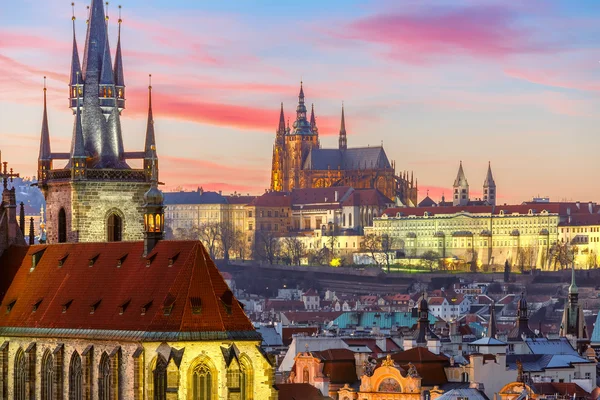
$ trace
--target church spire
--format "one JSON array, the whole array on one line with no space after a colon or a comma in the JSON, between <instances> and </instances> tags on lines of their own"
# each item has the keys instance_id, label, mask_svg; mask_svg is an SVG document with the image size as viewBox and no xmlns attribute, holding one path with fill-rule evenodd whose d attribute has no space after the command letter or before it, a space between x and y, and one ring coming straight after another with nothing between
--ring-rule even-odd
<instances>
[{"instance_id":1,"label":"church spire","mask_svg":"<svg viewBox=\"0 0 600 400\"><path fill-rule=\"evenodd\" d=\"M303 89L303 82L301 82L301 86L299 94L299 100L297 108L297 115L296 120L293 125L294 130L294 134L299 135L312 135L311 125L307 119L307 110L305 104L305 97Z\"/></svg>"},{"instance_id":2,"label":"church spire","mask_svg":"<svg viewBox=\"0 0 600 400\"><path fill-rule=\"evenodd\" d=\"M314 109L314 104L311 104L311 110L310 123L311 129L314 134L318 134L318 128L316 124L316 119Z\"/></svg>"},{"instance_id":3,"label":"church spire","mask_svg":"<svg viewBox=\"0 0 600 400\"><path fill-rule=\"evenodd\" d=\"M86 178L87 158L84 144L83 129L81 108L78 102L76 110L76 114L74 127L71 157L71 171L73 180L81 180Z\"/></svg>"},{"instance_id":4,"label":"church spire","mask_svg":"<svg viewBox=\"0 0 600 400\"><path fill-rule=\"evenodd\" d=\"M46 77L44 77L43 100L43 116L41 132L41 137L39 155L39 160L51 160L51 150L50 143L48 122L47 107L47 96Z\"/></svg>"},{"instance_id":5,"label":"church spire","mask_svg":"<svg viewBox=\"0 0 600 400\"><path fill-rule=\"evenodd\" d=\"M89 17L87 33L83 61L83 80L87 83L89 77L100 79L99 74L101 73L104 55L106 49L107 35L107 28L104 8L101 0L92 0Z\"/></svg>"},{"instance_id":6,"label":"church spire","mask_svg":"<svg viewBox=\"0 0 600 400\"><path fill-rule=\"evenodd\" d=\"M342 150L346 150L347 148L347 136L345 122L345 118L344 105L342 104L341 122L339 136L339 149Z\"/></svg>"},{"instance_id":7,"label":"church spire","mask_svg":"<svg viewBox=\"0 0 600 400\"><path fill-rule=\"evenodd\" d=\"M122 7L119 4L118 36L116 53L114 67L114 80L116 88L117 94L117 101L120 112L125 108L125 87L123 67L123 63L121 45L121 26L123 21L121 14Z\"/></svg>"},{"instance_id":8,"label":"church spire","mask_svg":"<svg viewBox=\"0 0 600 400\"><path fill-rule=\"evenodd\" d=\"M149 82L148 91L149 95L148 100L148 116L144 152L144 168L149 179L153 178L152 177L152 170L154 164L153 160L157 159L156 151L156 146L154 124L152 104L152 76L150 73L149 78ZM155 168L157 169L156 173L158 173L158 169L157 160Z\"/></svg>"},{"instance_id":9,"label":"church spire","mask_svg":"<svg viewBox=\"0 0 600 400\"><path fill-rule=\"evenodd\" d=\"M461 160L459 168L453 187L454 192L453 203L454 206L463 206L468 205L469 201L469 187L468 182L465 175Z\"/></svg>"},{"instance_id":10,"label":"church spire","mask_svg":"<svg viewBox=\"0 0 600 400\"><path fill-rule=\"evenodd\" d=\"M496 205L496 185L492 173L491 166L491 162L489 162L487 171L486 178L483 185L483 191L484 195L483 200L490 205Z\"/></svg>"},{"instance_id":11,"label":"church spire","mask_svg":"<svg viewBox=\"0 0 600 400\"><path fill-rule=\"evenodd\" d=\"M578 288L576 284L575 277L575 270L574 265L573 263L572 268L571 285L570 285L568 290L570 299L574 295L578 295ZM575 300L577 300L576 297Z\"/></svg>"},{"instance_id":12,"label":"church spire","mask_svg":"<svg viewBox=\"0 0 600 400\"><path fill-rule=\"evenodd\" d=\"M495 338L497 333L497 328L495 312L495 302L492 302L491 306L490 307L490 316L489 320L487 333L487 337L491 338Z\"/></svg>"},{"instance_id":13,"label":"church spire","mask_svg":"<svg viewBox=\"0 0 600 400\"><path fill-rule=\"evenodd\" d=\"M81 66L78 52L78 48L76 39L76 35L75 24L76 18L74 12L74 3L72 3L73 11L72 21L73 29L73 41L72 56L71 65L70 82L70 86L72 87L77 85L77 73L81 74ZM75 97L73 91L69 97Z\"/></svg>"},{"instance_id":14,"label":"church spire","mask_svg":"<svg viewBox=\"0 0 600 400\"><path fill-rule=\"evenodd\" d=\"M284 113L283 102L281 104L280 115L277 133L283 136L285 134L286 128Z\"/></svg>"},{"instance_id":15,"label":"church spire","mask_svg":"<svg viewBox=\"0 0 600 400\"><path fill-rule=\"evenodd\" d=\"M43 118L42 123L40 145L38 161L38 180L42 182L46 180L48 171L52 169L52 161L50 140L49 133L47 110L47 99L46 77L44 77L43 100Z\"/></svg>"}]
</instances>

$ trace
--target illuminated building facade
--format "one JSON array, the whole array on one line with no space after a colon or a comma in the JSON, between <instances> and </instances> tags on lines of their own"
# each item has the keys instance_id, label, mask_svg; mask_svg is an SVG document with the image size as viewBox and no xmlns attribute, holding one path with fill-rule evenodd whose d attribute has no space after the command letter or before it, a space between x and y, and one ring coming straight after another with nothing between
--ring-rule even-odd
<instances>
[{"instance_id":1,"label":"illuminated building facade","mask_svg":"<svg viewBox=\"0 0 600 400\"><path fill-rule=\"evenodd\" d=\"M339 145L337 149L323 149L320 145L318 128L313 106L309 122L303 89L301 85L295 121L292 128L286 127L283 106L281 106L280 118L273 149L271 180L271 190L279 192L290 192L294 189L303 188L319 188L335 186L348 186L358 189L369 189L376 188L386 196L405 206L416 206L418 185L414 178L405 173L397 177L394 164L389 161L383 146L356 148L349 148L347 144L347 134L343 107L339 137Z\"/></svg>"},{"instance_id":2,"label":"illuminated building facade","mask_svg":"<svg viewBox=\"0 0 600 400\"><path fill-rule=\"evenodd\" d=\"M558 202L549 204L527 204L515 206L456 206L438 207L396 208L386 210L382 216L374 219L373 228L366 228L365 232L392 237L399 250L403 250L407 256L420 256L429 251L433 251L446 260L470 262L476 261L478 266L502 265L507 259L511 265L517 265L520 261L519 257L527 257L525 268L546 266L552 246L556 244L558 239L558 228L562 206Z\"/></svg>"}]
</instances>

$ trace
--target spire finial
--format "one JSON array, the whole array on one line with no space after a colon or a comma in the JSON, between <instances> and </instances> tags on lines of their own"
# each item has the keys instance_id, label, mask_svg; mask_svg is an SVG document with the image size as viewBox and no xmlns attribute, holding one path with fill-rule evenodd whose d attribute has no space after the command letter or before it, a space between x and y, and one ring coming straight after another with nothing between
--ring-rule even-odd
<instances>
[{"instance_id":1,"label":"spire finial","mask_svg":"<svg viewBox=\"0 0 600 400\"><path fill-rule=\"evenodd\" d=\"M123 22L122 20L122 16L121 12L122 10L122 6L120 5L118 5L119 15L118 24L119 22L119 28L122 22Z\"/></svg>"},{"instance_id":2,"label":"spire finial","mask_svg":"<svg viewBox=\"0 0 600 400\"><path fill-rule=\"evenodd\" d=\"M106 8L105 17L105 18L108 23L109 20L109 3L107 0L105 3Z\"/></svg>"},{"instance_id":3,"label":"spire finial","mask_svg":"<svg viewBox=\"0 0 600 400\"><path fill-rule=\"evenodd\" d=\"M71 3L72 7L72 17L73 25L76 19L75 14L75 3L73 2Z\"/></svg>"},{"instance_id":4,"label":"spire finial","mask_svg":"<svg viewBox=\"0 0 600 400\"><path fill-rule=\"evenodd\" d=\"M151 92L152 89L152 74L149 74L149 87L148 87Z\"/></svg>"},{"instance_id":5,"label":"spire finial","mask_svg":"<svg viewBox=\"0 0 600 400\"><path fill-rule=\"evenodd\" d=\"M90 5L86 6L86 8L88 12L88 18L86 20L86 24L89 24L89 18L90 10L90 6L88 6Z\"/></svg>"},{"instance_id":6,"label":"spire finial","mask_svg":"<svg viewBox=\"0 0 600 400\"><path fill-rule=\"evenodd\" d=\"M44 84L43 91L46 92L47 90L47 78L48 77L44 76ZM45 94L44 96L44 101L45 99Z\"/></svg>"},{"instance_id":7,"label":"spire finial","mask_svg":"<svg viewBox=\"0 0 600 400\"><path fill-rule=\"evenodd\" d=\"M572 267L572 274L571 285L570 285L568 290L569 292L569 294L573 294L578 293L578 288L576 284L575 277L575 267L573 262Z\"/></svg>"}]
</instances>

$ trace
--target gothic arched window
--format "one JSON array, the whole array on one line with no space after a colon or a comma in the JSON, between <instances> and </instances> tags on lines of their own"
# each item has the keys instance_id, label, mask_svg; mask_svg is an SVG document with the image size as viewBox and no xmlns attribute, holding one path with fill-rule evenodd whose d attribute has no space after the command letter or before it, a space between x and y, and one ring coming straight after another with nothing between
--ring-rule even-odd
<instances>
[{"instance_id":1,"label":"gothic arched window","mask_svg":"<svg viewBox=\"0 0 600 400\"><path fill-rule=\"evenodd\" d=\"M98 383L98 400L110 400L111 380L111 369L110 360L107 354L103 352L100 362L99 366Z\"/></svg>"},{"instance_id":2,"label":"gothic arched window","mask_svg":"<svg viewBox=\"0 0 600 400\"><path fill-rule=\"evenodd\" d=\"M64 209L65 208L61 208L59 212L58 219L58 242L61 243L66 243L67 241L67 230L66 213Z\"/></svg>"},{"instance_id":3,"label":"gothic arched window","mask_svg":"<svg viewBox=\"0 0 600 400\"><path fill-rule=\"evenodd\" d=\"M83 372L81 358L76 350L72 355L69 370L69 400L83 400Z\"/></svg>"},{"instance_id":4,"label":"gothic arched window","mask_svg":"<svg viewBox=\"0 0 600 400\"><path fill-rule=\"evenodd\" d=\"M212 374L209 368L205 364L200 364L194 369L192 377L192 388L193 400L212 400Z\"/></svg>"},{"instance_id":5,"label":"gothic arched window","mask_svg":"<svg viewBox=\"0 0 600 400\"><path fill-rule=\"evenodd\" d=\"M348 226L351 227L353 226L352 221L352 213L349 213L348 218Z\"/></svg>"},{"instance_id":6,"label":"gothic arched window","mask_svg":"<svg viewBox=\"0 0 600 400\"><path fill-rule=\"evenodd\" d=\"M303 372L303 379L302 383L309 383L309 372L308 367L304 367Z\"/></svg>"},{"instance_id":7,"label":"gothic arched window","mask_svg":"<svg viewBox=\"0 0 600 400\"><path fill-rule=\"evenodd\" d=\"M15 357L14 366L14 400L26 400L26 385L27 367L26 358L24 353L22 349L19 349Z\"/></svg>"},{"instance_id":8,"label":"gothic arched window","mask_svg":"<svg viewBox=\"0 0 600 400\"><path fill-rule=\"evenodd\" d=\"M53 400L54 388L53 381L54 383L54 359L50 351L48 349L44 354L42 359L41 370L41 400Z\"/></svg>"},{"instance_id":9,"label":"gothic arched window","mask_svg":"<svg viewBox=\"0 0 600 400\"><path fill-rule=\"evenodd\" d=\"M118 242L122 241L122 218L115 213L111 213L107 220L107 242Z\"/></svg>"},{"instance_id":10,"label":"gothic arched window","mask_svg":"<svg viewBox=\"0 0 600 400\"><path fill-rule=\"evenodd\" d=\"M167 364L163 357L159 355L156 364L156 366L153 372L153 382L154 400L166 400L167 378Z\"/></svg>"}]
</instances>

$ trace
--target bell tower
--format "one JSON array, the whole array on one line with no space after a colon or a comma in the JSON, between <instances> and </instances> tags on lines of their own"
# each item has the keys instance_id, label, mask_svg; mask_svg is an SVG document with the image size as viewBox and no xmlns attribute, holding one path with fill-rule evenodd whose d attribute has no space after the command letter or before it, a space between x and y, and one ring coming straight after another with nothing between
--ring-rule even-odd
<instances>
[{"instance_id":1,"label":"bell tower","mask_svg":"<svg viewBox=\"0 0 600 400\"><path fill-rule=\"evenodd\" d=\"M110 49L108 31L109 23L102 0L91 0L86 38L82 62L80 61L75 29L75 13L73 13L73 48L71 54L71 72L69 78L69 105L74 115L73 131L70 152L61 153L51 152L46 103L46 91L44 87L44 109L38 163L39 186L44 194L47 206L47 243L78 242L129 241L143 240L145 230L145 195L152 186L153 180L158 180L158 164L155 147L154 125L150 96L145 146L141 151L125 152L123 146L122 131L120 118L125 106L125 83L123 69L121 30L122 20L119 14L117 48L114 64ZM131 159L143 160L143 169L132 169L126 161ZM59 168L56 161L64 161Z\"/></svg>"},{"instance_id":2,"label":"bell tower","mask_svg":"<svg viewBox=\"0 0 600 400\"><path fill-rule=\"evenodd\" d=\"M462 162L461 160L460 164L456 179L455 179L453 187L453 206L464 206L468 205L469 201L469 185L463 170Z\"/></svg>"}]
</instances>

